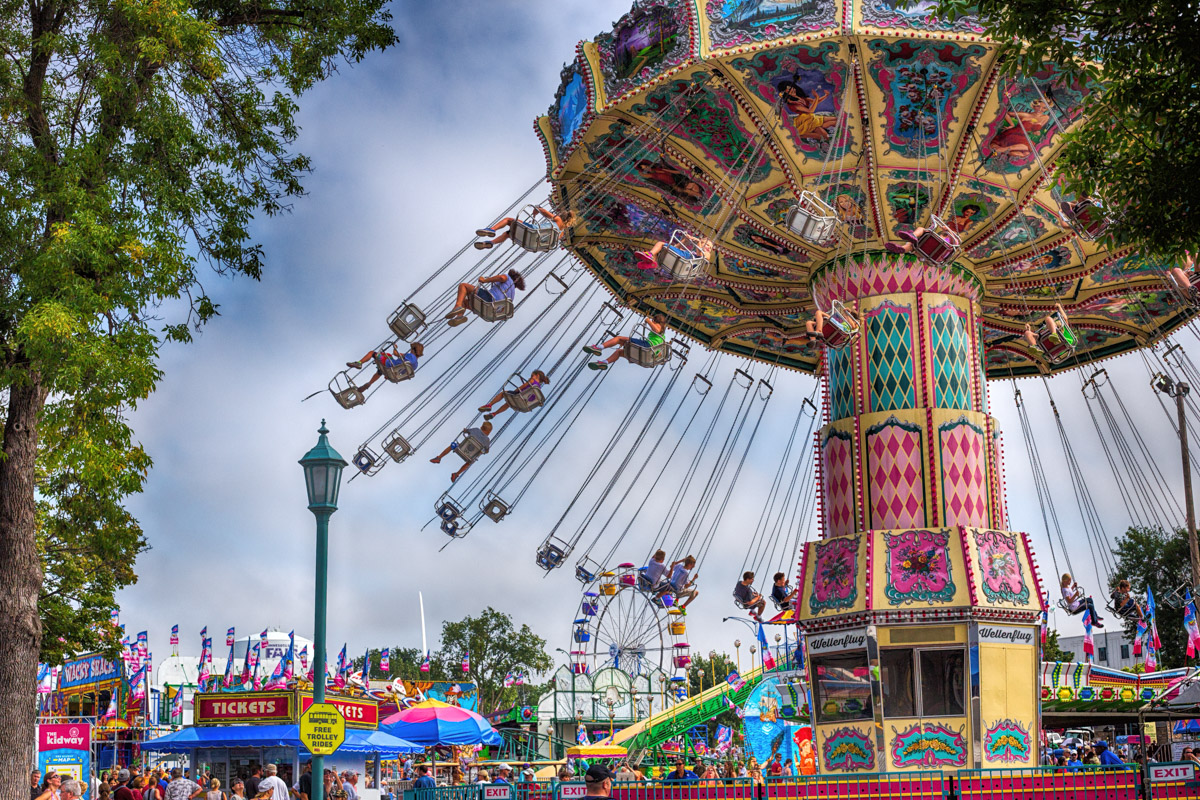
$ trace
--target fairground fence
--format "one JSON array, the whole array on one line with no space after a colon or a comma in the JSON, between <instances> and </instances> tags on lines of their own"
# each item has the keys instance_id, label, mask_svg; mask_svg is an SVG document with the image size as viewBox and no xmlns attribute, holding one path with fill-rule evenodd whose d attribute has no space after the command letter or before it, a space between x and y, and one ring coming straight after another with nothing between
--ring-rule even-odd
<instances>
[{"instance_id":1,"label":"fairground fence","mask_svg":"<svg viewBox=\"0 0 1200 800\"><path fill-rule=\"evenodd\" d=\"M960 770L955 772L928 771L824 775L766 779L765 784L756 784L748 778L690 781L655 780L613 783L611 797L618 800L833 800L1200 800L1200 774L1194 762L1150 764L1144 774L1140 766L1086 767L1046 767L1011 769ZM580 781L538 781L509 784L476 784L404 791L403 800L584 800L588 786Z\"/></svg>"}]
</instances>

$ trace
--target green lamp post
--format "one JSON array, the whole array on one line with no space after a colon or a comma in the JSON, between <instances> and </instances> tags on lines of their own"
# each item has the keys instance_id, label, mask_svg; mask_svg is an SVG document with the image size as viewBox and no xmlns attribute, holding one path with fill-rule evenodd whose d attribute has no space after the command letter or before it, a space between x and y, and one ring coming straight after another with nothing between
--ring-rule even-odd
<instances>
[{"instance_id":1,"label":"green lamp post","mask_svg":"<svg viewBox=\"0 0 1200 800\"><path fill-rule=\"evenodd\" d=\"M336 511L342 472L347 463L329 443L327 437L328 431L322 419L318 442L299 462L304 471L309 509L315 515L317 524L315 596L314 605L314 702L319 703L325 700L326 654L327 575L328 569L328 525L330 516ZM324 800L323 756L314 756L312 760L312 800Z\"/></svg>"}]
</instances>

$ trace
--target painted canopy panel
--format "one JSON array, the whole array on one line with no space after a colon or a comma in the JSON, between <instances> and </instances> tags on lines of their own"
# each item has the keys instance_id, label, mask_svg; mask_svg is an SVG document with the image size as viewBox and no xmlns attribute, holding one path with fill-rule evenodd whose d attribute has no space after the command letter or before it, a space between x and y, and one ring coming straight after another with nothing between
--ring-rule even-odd
<instances>
[{"instance_id":1,"label":"painted canopy panel","mask_svg":"<svg viewBox=\"0 0 1200 800\"><path fill-rule=\"evenodd\" d=\"M936 214L963 242L950 268L978 283L988 377L1040 374L1072 368L1143 346L1186 322L1193 310L1173 300L1164 265L1146 262L1135 250L1083 237L1062 213L1066 198L1051 177L1063 134L1079 121L1081 104L1091 88L1050 65L1020 80L1000 72L996 46L982 37L978 20L968 15L949 23L929 16L930 1L903 5L889 0L642 0L611 29L580 45L547 115L538 121L557 202L572 207L579 218L567 244L620 300L667 313L674 329L722 349L808 371L817 370L821 354L796 337L814 310L812 279L831 264L873 259ZM678 230L713 240L715 252L698 277L676 279L662 269L643 269L635 255ZM1071 358L1053 363L1020 335L1061 303L1081 343ZM835 236L817 244L792 232L785 221L804 191L825 202L840 222Z\"/></svg>"}]
</instances>

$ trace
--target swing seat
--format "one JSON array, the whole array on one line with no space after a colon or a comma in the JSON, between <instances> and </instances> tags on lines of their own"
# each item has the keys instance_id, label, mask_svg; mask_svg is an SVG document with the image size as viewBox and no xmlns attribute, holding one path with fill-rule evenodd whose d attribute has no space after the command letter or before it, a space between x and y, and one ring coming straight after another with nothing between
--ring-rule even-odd
<instances>
[{"instance_id":1,"label":"swing seat","mask_svg":"<svg viewBox=\"0 0 1200 800\"><path fill-rule=\"evenodd\" d=\"M781 612L786 611L792 608L794 602L780 602L771 594L771 602L776 609ZM786 596L792 592L790 585L785 584L784 591Z\"/></svg>"},{"instance_id":2,"label":"swing seat","mask_svg":"<svg viewBox=\"0 0 1200 800\"><path fill-rule=\"evenodd\" d=\"M464 510L450 498L443 496L435 510L438 517L445 521L453 521L464 516Z\"/></svg>"},{"instance_id":3,"label":"swing seat","mask_svg":"<svg viewBox=\"0 0 1200 800\"><path fill-rule=\"evenodd\" d=\"M686 281L690 281L703 274L707 268L708 260L683 249L668 245L659 252L657 260L660 266L674 278Z\"/></svg>"},{"instance_id":4,"label":"swing seat","mask_svg":"<svg viewBox=\"0 0 1200 800\"><path fill-rule=\"evenodd\" d=\"M472 292L467 299L466 305L468 309L486 322L494 322L507 320L513 317L515 308L512 300L507 298L499 300L486 300L479 297L477 292Z\"/></svg>"},{"instance_id":5,"label":"swing seat","mask_svg":"<svg viewBox=\"0 0 1200 800\"><path fill-rule=\"evenodd\" d=\"M459 538L459 533L460 527L457 520L443 520L440 526L442 531L448 535L455 538Z\"/></svg>"},{"instance_id":6,"label":"swing seat","mask_svg":"<svg viewBox=\"0 0 1200 800\"><path fill-rule=\"evenodd\" d=\"M557 248L560 242L560 232L557 226L551 221L529 211L510 227L511 239L516 245L529 252L534 253L548 252Z\"/></svg>"},{"instance_id":7,"label":"swing seat","mask_svg":"<svg viewBox=\"0 0 1200 800\"><path fill-rule=\"evenodd\" d=\"M357 469L363 474L369 476L375 475L382 469L386 462L376 453L367 446L363 446L352 458L352 462Z\"/></svg>"},{"instance_id":8,"label":"swing seat","mask_svg":"<svg viewBox=\"0 0 1200 800\"><path fill-rule=\"evenodd\" d=\"M397 428L382 441L382 448L394 462L399 463L403 461L414 452L414 448L403 436Z\"/></svg>"},{"instance_id":9,"label":"swing seat","mask_svg":"<svg viewBox=\"0 0 1200 800\"><path fill-rule=\"evenodd\" d=\"M559 546L552 544L547 544L538 550L536 558L536 564L546 570L554 569L560 566L566 557L566 553Z\"/></svg>"},{"instance_id":10,"label":"swing seat","mask_svg":"<svg viewBox=\"0 0 1200 800\"><path fill-rule=\"evenodd\" d=\"M637 569L636 588L644 592L649 592L653 591L654 587L651 583L646 574L646 567Z\"/></svg>"},{"instance_id":11,"label":"swing seat","mask_svg":"<svg viewBox=\"0 0 1200 800\"><path fill-rule=\"evenodd\" d=\"M540 386L531 386L518 392L514 391L506 391L502 392L505 401L514 411L524 413L529 412L544 405L545 399Z\"/></svg>"},{"instance_id":12,"label":"swing seat","mask_svg":"<svg viewBox=\"0 0 1200 800\"><path fill-rule=\"evenodd\" d=\"M498 523L510 512L510 506L502 499L493 493L489 492L484 501L482 508L483 514L493 521Z\"/></svg>"},{"instance_id":13,"label":"swing seat","mask_svg":"<svg viewBox=\"0 0 1200 800\"><path fill-rule=\"evenodd\" d=\"M812 192L806 190L801 193L799 201L789 210L786 220L786 226L793 233L814 244L821 245L828 243L834 233L838 220L835 210Z\"/></svg>"},{"instance_id":14,"label":"swing seat","mask_svg":"<svg viewBox=\"0 0 1200 800\"><path fill-rule=\"evenodd\" d=\"M914 248L916 253L927 261L935 265L941 265L952 259L957 253L961 246L961 242L957 234L943 221L936 215L931 215L929 226L925 230L917 239Z\"/></svg>"},{"instance_id":15,"label":"swing seat","mask_svg":"<svg viewBox=\"0 0 1200 800\"><path fill-rule=\"evenodd\" d=\"M838 300L834 300L831 305L831 309L826 316L821 335L827 347L837 350L841 349L851 342L858 334L860 330L860 325L856 316L851 312Z\"/></svg>"},{"instance_id":16,"label":"swing seat","mask_svg":"<svg viewBox=\"0 0 1200 800\"><path fill-rule=\"evenodd\" d=\"M329 390L338 404L344 409L350 409L365 403L366 397L362 390L355 386L349 375L348 371L341 371L329 382Z\"/></svg>"},{"instance_id":17,"label":"swing seat","mask_svg":"<svg viewBox=\"0 0 1200 800\"><path fill-rule=\"evenodd\" d=\"M415 374L415 370L411 362L403 358L391 356L384 356L376 362L385 379L393 383L398 383L412 378Z\"/></svg>"},{"instance_id":18,"label":"swing seat","mask_svg":"<svg viewBox=\"0 0 1200 800\"><path fill-rule=\"evenodd\" d=\"M417 305L406 303L392 312L387 321L388 326L398 338L407 341L425 326L426 320L424 312Z\"/></svg>"},{"instance_id":19,"label":"swing seat","mask_svg":"<svg viewBox=\"0 0 1200 800\"><path fill-rule=\"evenodd\" d=\"M474 464L480 456L487 453L490 446L471 432L465 430L456 441L453 451L468 464Z\"/></svg>"},{"instance_id":20,"label":"swing seat","mask_svg":"<svg viewBox=\"0 0 1200 800\"><path fill-rule=\"evenodd\" d=\"M1059 201L1059 207L1060 215L1067 224L1078 236L1086 241L1093 241L1103 236L1110 224L1110 220L1099 205L1093 199L1086 199L1073 204L1065 201Z\"/></svg>"},{"instance_id":21,"label":"swing seat","mask_svg":"<svg viewBox=\"0 0 1200 800\"><path fill-rule=\"evenodd\" d=\"M624 344L622 352L627 361L642 367L653 368L665 364L669 358L669 347L666 341L657 345L644 345L634 341L632 339Z\"/></svg>"},{"instance_id":22,"label":"swing seat","mask_svg":"<svg viewBox=\"0 0 1200 800\"><path fill-rule=\"evenodd\" d=\"M1060 324L1058 333L1051 334L1048 328L1043 328L1038 335L1038 342L1050 363L1058 363L1072 355L1075 351L1075 337L1070 328Z\"/></svg>"}]
</instances>

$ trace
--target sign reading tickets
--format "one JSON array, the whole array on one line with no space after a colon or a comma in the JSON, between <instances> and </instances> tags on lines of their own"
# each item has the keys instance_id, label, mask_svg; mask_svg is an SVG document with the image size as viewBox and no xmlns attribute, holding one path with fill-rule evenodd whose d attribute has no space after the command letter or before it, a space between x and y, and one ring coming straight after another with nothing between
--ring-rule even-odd
<instances>
[{"instance_id":1,"label":"sign reading tickets","mask_svg":"<svg viewBox=\"0 0 1200 800\"><path fill-rule=\"evenodd\" d=\"M295 720L295 693L287 691L274 692L232 693L197 693L194 698L194 724L198 726L206 725L258 723L263 724L287 724Z\"/></svg>"},{"instance_id":2,"label":"sign reading tickets","mask_svg":"<svg viewBox=\"0 0 1200 800\"><path fill-rule=\"evenodd\" d=\"M68 724L39 724L38 729L38 765L43 774L53 771L61 775L81 781L83 792L83 800L90 800L90 782L91 766L90 762L91 726L87 723L72 723Z\"/></svg>"},{"instance_id":3,"label":"sign reading tickets","mask_svg":"<svg viewBox=\"0 0 1200 800\"><path fill-rule=\"evenodd\" d=\"M333 704L321 702L310 705L299 718L299 735L302 742L311 754L315 756L331 755L345 742L346 722L341 711Z\"/></svg>"},{"instance_id":4,"label":"sign reading tickets","mask_svg":"<svg viewBox=\"0 0 1200 800\"><path fill-rule=\"evenodd\" d=\"M347 727L373 730L378 728L379 720L379 706L375 700L327 696L324 702L337 708L342 714L346 722ZM311 693L301 693L299 710L304 713L314 702Z\"/></svg>"}]
</instances>

